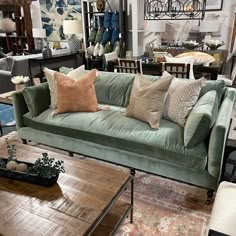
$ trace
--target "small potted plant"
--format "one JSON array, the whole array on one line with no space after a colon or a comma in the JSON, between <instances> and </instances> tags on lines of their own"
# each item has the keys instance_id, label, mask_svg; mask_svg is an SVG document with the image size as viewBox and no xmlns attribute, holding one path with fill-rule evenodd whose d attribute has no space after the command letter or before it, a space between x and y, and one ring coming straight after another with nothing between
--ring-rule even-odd
<instances>
[{"instance_id":1,"label":"small potted plant","mask_svg":"<svg viewBox=\"0 0 236 236\"><path fill-rule=\"evenodd\" d=\"M193 50L196 48L200 47L200 44L198 42L190 40L191 41L187 41L183 42L182 46L186 48L186 49Z\"/></svg>"},{"instance_id":2,"label":"small potted plant","mask_svg":"<svg viewBox=\"0 0 236 236\"><path fill-rule=\"evenodd\" d=\"M8 152L8 158L0 158L0 177L4 177L12 179L17 180L28 182L45 186L51 186L56 183L60 173L64 173L65 171L63 164L64 162L49 157L48 153L42 153L43 157L36 160L34 164L16 160L16 152L15 145L9 143L7 139L6 140Z\"/></svg>"},{"instance_id":3,"label":"small potted plant","mask_svg":"<svg viewBox=\"0 0 236 236\"><path fill-rule=\"evenodd\" d=\"M43 158L38 158L34 164L34 165L28 168L27 174L30 175L34 175L49 179L50 178L58 176L56 177L58 177L61 172L63 173L65 172L63 164L64 163L63 161L55 160L54 158L50 158L48 154L49 153L42 153Z\"/></svg>"},{"instance_id":4,"label":"small potted plant","mask_svg":"<svg viewBox=\"0 0 236 236\"><path fill-rule=\"evenodd\" d=\"M27 76L17 75L19 76L13 76L15 77L11 78L12 83L16 84L15 85L16 92L17 91L19 91L25 88L26 87L26 83L29 81L29 77Z\"/></svg>"},{"instance_id":5,"label":"small potted plant","mask_svg":"<svg viewBox=\"0 0 236 236\"><path fill-rule=\"evenodd\" d=\"M205 41L205 45L211 50L217 50L217 49L225 44L223 41L217 40L210 40L206 42Z\"/></svg>"}]
</instances>

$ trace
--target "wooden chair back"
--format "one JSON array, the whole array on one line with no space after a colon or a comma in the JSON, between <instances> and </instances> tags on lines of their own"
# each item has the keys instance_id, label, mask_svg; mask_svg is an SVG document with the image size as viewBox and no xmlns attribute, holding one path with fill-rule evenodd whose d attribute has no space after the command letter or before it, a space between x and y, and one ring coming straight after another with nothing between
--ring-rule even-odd
<instances>
[{"instance_id":1,"label":"wooden chair back","mask_svg":"<svg viewBox=\"0 0 236 236\"><path fill-rule=\"evenodd\" d=\"M105 70L107 71L111 71L109 68L110 67L112 68L113 66L113 70L111 70L114 71L114 66L117 66L118 64L118 57L116 53L117 52L110 52L112 53L108 53L104 54L105 62Z\"/></svg>"},{"instance_id":2,"label":"wooden chair back","mask_svg":"<svg viewBox=\"0 0 236 236\"><path fill-rule=\"evenodd\" d=\"M190 71L190 64L180 63L167 63L163 62L162 65L162 72L166 71L177 78L185 78L189 79Z\"/></svg>"},{"instance_id":3,"label":"wooden chair back","mask_svg":"<svg viewBox=\"0 0 236 236\"><path fill-rule=\"evenodd\" d=\"M138 73L143 74L142 69L142 61L140 60L134 60L122 59L118 58L118 66L115 67L117 71L117 72L124 73L132 73L136 74Z\"/></svg>"}]
</instances>

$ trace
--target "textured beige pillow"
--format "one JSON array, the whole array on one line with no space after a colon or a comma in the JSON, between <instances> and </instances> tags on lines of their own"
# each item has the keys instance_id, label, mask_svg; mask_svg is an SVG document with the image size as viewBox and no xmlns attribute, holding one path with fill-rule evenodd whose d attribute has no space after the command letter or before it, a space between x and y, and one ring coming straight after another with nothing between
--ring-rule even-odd
<instances>
[{"instance_id":1,"label":"textured beige pillow","mask_svg":"<svg viewBox=\"0 0 236 236\"><path fill-rule=\"evenodd\" d=\"M78 80L74 80L65 75L55 71L55 77L57 81L57 86L58 102L57 113L72 112L78 112L76 111L85 112L94 112L98 110L98 105L94 83L96 78L96 69L90 71L84 75Z\"/></svg>"},{"instance_id":2,"label":"textured beige pillow","mask_svg":"<svg viewBox=\"0 0 236 236\"><path fill-rule=\"evenodd\" d=\"M149 123L150 127L153 128L158 129L162 113L163 106L163 102L165 98L167 92L173 78L173 76L163 76L159 79L153 81L139 74L135 78L132 89L131 93L130 102L127 108L126 116L135 118L143 121Z\"/></svg>"},{"instance_id":3,"label":"textured beige pillow","mask_svg":"<svg viewBox=\"0 0 236 236\"><path fill-rule=\"evenodd\" d=\"M202 84L202 79L197 80L193 80L183 79L174 78L168 92L165 102L164 106L163 115L164 118L172 121L184 127L187 118L190 112L197 101L199 96Z\"/></svg>"},{"instance_id":4,"label":"textured beige pillow","mask_svg":"<svg viewBox=\"0 0 236 236\"><path fill-rule=\"evenodd\" d=\"M58 104L57 97L57 82L54 75L56 71L49 69L45 67L44 69L44 73L47 79L49 87L50 92L51 102L50 107L53 109L57 108L57 102ZM85 68L85 66L83 65L73 70L67 74L67 76L73 79L77 79L84 74Z\"/></svg>"}]
</instances>

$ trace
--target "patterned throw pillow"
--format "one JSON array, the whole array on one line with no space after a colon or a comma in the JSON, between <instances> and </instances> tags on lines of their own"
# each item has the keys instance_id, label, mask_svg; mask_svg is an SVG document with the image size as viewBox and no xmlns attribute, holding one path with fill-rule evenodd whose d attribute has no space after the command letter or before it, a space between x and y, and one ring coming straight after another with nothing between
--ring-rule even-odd
<instances>
[{"instance_id":1,"label":"patterned throw pillow","mask_svg":"<svg viewBox=\"0 0 236 236\"><path fill-rule=\"evenodd\" d=\"M45 67L44 70L45 75L47 79L49 87L51 100L50 106L52 109L56 109L57 107L58 100L57 97L57 82L55 78L55 73L56 71L49 69ZM83 65L71 71L67 74L67 76L73 79L77 79L83 75L85 70L85 66Z\"/></svg>"},{"instance_id":2,"label":"patterned throw pillow","mask_svg":"<svg viewBox=\"0 0 236 236\"><path fill-rule=\"evenodd\" d=\"M184 127L187 118L190 112L197 101L198 99L202 84L202 79L196 80L180 79L174 78L168 92L165 103L164 108L163 116L167 119L172 121L178 124L183 127Z\"/></svg>"},{"instance_id":3,"label":"patterned throw pillow","mask_svg":"<svg viewBox=\"0 0 236 236\"><path fill-rule=\"evenodd\" d=\"M158 129L161 116L163 108L163 102L165 97L173 78L173 76L167 76L163 77L163 76L159 79L153 81L139 74L135 78L132 89L131 93L130 102L127 108L126 116L135 118L143 121L149 123L150 127L153 128Z\"/></svg>"},{"instance_id":4,"label":"patterned throw pillow","mask_svg":"<svg viewBox=\"0 0 236 236\"><path fill-rule=\"evenodd\" d=\"M98 111L98 105L95 88L94 84L96 77L96 68L83 75L79 80L74 80L69 78L69 77L58 72L55 73L55 77L57 81L58 103L57 113L72 112L94 112Z\"/></svg>"}]
</instances>

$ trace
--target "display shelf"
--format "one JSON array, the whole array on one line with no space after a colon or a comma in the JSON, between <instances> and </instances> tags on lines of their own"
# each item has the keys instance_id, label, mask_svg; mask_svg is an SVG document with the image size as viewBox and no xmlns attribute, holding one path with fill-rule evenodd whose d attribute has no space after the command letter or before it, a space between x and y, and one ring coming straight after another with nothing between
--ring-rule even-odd
<instances>
[{"instance_id":1,"label":"display shelf","mask_svg":"<svg viewBox=\"0 0 236 236\"><path fill-rule=\"evenodd\" d=\"M3 11L3 17L12 19L15 22L16 26L16 31L13 33L7 33L5 34L7 46L9 52L13 52L13 56L17 54L22 53L27 50L28 51L30 51L34 49L34 40L32 34L32 22L30 8L30 3L24 3L22 7L23 11L21 10L21 6L17 6L13 9L8 11Z\"/></svg>"},{"instance_id":2,"label":"display shelf","mask_svg":"<svg viewBox=\"0 0 236 236\"><path fill-rule=\"evenodd\" d=\"M105 12L101 12L93 11L93 9L92 2L86 0L82 0L81 2L82 12L83 20L84 18L83 25L83 30L84 34L83 35L83 39L84 47L85 49L92 45L92 43L88 42L88 39L92 28L90 22L93 16L102 16L106 13ZM120 32L119 35L119 39L120 45L123 45L120 48L120 55L121 57L125 55L125 18L126 16L123 1L124 0L119 0L119 10L118 10L120 14L119 15L119 26L123 26L122 27L118 27ZM127 7L127 6L125 7L126 9Z\"/></svg>"}]
</instances>

